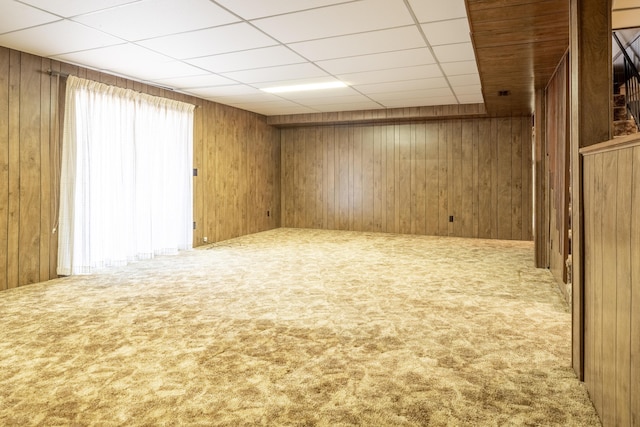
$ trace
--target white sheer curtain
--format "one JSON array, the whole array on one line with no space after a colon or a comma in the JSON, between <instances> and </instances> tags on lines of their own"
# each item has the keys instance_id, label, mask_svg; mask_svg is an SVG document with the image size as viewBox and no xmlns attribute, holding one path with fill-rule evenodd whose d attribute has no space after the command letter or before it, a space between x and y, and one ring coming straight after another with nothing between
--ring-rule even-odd
<instances>
[{"instance_id":1,"label":"white sheer curtain","mask_svg":"<svg viewBox=\"0 0 640 427\"><path fill-rule=\"evenodd\" d=\"M192 181L193 105L158 97L151 96L70 76L67 81L62 157L58 258L58 275L89 274L98 268L125 264L131 261L192 248Z\"/></svg>"}]
</instances>

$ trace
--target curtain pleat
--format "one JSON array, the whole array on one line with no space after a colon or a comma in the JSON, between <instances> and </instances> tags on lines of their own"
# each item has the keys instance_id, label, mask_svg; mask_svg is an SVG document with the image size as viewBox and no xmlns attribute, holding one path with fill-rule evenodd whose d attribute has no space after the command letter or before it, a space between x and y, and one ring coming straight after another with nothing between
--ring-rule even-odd
<instances>
[{"instance_id":1,"label":"curtain pleat","mask_svg":"<svg viewBox=\"0 0 640 427\"><path fill-rule=\"evenodd\" d=\"M67 83L63 138L59 228L58 275L88 274L102 267L123 265L134 260L151 258L156 255L175 253L192 247L192 223L193 105L140 93L70 76Z\"/></svg>"}]
</instances>

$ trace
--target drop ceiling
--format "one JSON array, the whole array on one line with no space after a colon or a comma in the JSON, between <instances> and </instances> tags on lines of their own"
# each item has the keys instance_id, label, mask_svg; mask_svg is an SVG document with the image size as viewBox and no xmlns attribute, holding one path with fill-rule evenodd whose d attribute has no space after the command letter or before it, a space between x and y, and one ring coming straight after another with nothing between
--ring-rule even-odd
<instances>
[{"instance_id":1,"label":"drop ceiling","mask_svg":"<svg viewBox=\"0 0 640 427\"><path fill-rule=\"evenodd\" d=\"M484 101L464 0L196 0L0 0L0 45L14 49L122 76L266 115L276 115L439 105L480 103ZM347 83L348 87L321 91L272 94L260 90L269 87L338 80Z\"/></svg>"}]
</instances>

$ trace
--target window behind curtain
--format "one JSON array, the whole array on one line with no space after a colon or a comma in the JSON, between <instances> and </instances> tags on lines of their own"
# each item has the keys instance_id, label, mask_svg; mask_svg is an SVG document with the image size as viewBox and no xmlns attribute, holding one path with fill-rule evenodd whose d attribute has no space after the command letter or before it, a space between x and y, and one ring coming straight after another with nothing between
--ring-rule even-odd
<instances>
[{"instance_id":1,"label":"window behind curtain","mask_svg":"<svg viewBox=\"0 0 640 427\"><path fill-rule=\"evenodd\" d=\"M58 275L87 274L106 266L123 265L133 260L150 258L158 254L168 254L192 247L192 183L193 105L140 93L70 76L67 82L62 155L58 261Z\"/></svg>"}]
</instances>

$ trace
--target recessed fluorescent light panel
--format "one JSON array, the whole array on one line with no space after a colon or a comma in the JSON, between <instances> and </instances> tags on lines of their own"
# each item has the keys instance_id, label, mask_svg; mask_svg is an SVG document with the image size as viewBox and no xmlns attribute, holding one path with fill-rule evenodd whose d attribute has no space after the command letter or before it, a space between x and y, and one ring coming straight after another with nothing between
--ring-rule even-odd
<instances>
[{"instance_id":1,"label":"recessed fluorescent light panel","mask_svg":"<svg viewBox=\"0 0 640 427\"><path fill-rule=\"evenodd\" d=\"M332 82L317 83L294 85L263 88L261 90L265 92L272 93L284 93L291 92L308 91L328 89L337 88L347 87L346 83L339 81L334 81Z\"/></svg>"}]
</instances>

